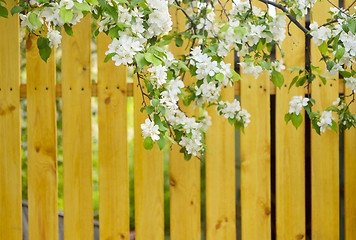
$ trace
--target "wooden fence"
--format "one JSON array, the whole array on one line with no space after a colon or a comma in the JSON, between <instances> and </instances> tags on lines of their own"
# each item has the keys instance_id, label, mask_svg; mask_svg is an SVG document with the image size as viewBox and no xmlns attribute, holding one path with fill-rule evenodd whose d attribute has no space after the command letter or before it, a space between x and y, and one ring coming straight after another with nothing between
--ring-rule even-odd
<instances>
[{"instance_id":1,"label":"wooden fence","mask_svg":"<svg viewBox=\"0 0 356 240\"><path fill-rule=\"evenodd\" d=\"M27 98L28 134L28 174L29 240L58 240L57 193L57 154L56 97L62 98L64 178L64 240L93 239L92 161L91 124L91 97L97 97L99 122L99 153L100 239L129 239L129 174L127 142L127 97L133 95L135 111L134 120L135 230L137 240L164 240L163 173L163 156L156 146L151 152L143 149L140 125L146 116L139 111L141 104L140 91L126 81L127 73L125 67L115 67L112 62L103 63L109 39L101 34L97 41L98 65L98 83L91 83L90 18L86 18L74 28L74 38L64 35L62 40L62 76L61 83L56 83L55 60L53 55L46 64L39 58L35 36L26 39L27 83L20 85L19 16L11 16L0 21L0 240L22 239L21 194L21 181L20 98ZM337 240L340 234L339 189L339 135L329 130L320 136L311 131L310 143L306 145L305 138L309 131L304 124L297 130L291 124L285 125L284 115L288 110L288 103L293 95L304 95L304 88L293 89L288 94L289 73L285 71L286 84L279 90L274 89L267 75L263 75L257 80L241 73L242 81L232 90L223 89L225 98L230 100L239 95L243 107L251 113L251 123L241 136L240 157L241 161L241 239L246 240L267 240L276 235L277 240L306 239L309 232L313 240ZM235 132L225 119L211 112L213 124L207 136L208 153L205 160L206 180L206 209L201 209L200 178L201 163L196 158L186 162L175 146L170 152L170 231L172 240L201 240L201 212L206 210L206 240L236 239L240 237L236 235ZM344 202L345 240L356 240L356 132L354 128L344 134ZM293 66L305 66L305 42L303 34L291 25L292 37L287 38L284 44L286 52L284 61L287 69ZM312 86L312 97L317 100L317 109L323 109L335 101L339 93L344 93L344 87L339 81L329 82L324 86L317 81ZM325 19L327 3L317 2L314 17L316 21ZM311 188L306 181L306 159L311 145ZM311 57L315 65L319 57L316 46L311 46ZM173 13L175 24L183 28L185 23L179 23L180 17ZM275 109L275 122L271 122L271 108ZM275 104L271 106L270 95L276 96ZM10 10L15 2L7 0L7 6ZM275 204L272 198L271 189L275 189ZM271 172L271 161L275 162L275 169ZM307 196L310 187L311 205ZM176 55L179 49L171 48ZM306 224L311 221L311 231ZM227 60L233 63L233 55Z\"/></svg>"}]
</instances>

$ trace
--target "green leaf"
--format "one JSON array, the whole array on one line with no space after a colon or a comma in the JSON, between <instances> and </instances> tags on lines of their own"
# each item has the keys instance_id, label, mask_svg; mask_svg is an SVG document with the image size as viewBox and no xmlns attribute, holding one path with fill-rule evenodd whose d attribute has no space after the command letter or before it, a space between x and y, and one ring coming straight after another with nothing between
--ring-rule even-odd
<instances>
[{"instance_id":1,"label":"green leaf","mask_svg":"<svg viewBox=\"0 0 356 240\"><path fill-rule=\"evenodd\" d=\"M302 114L296 115L298 114L293 113L291 118L292 122L296 129L298 129L298 127L302 124L303 120L303 118Z\"/></svg>"},{"instance_id":2,"label":"green leaf","mask_svg":"<svg viewBox=\"0 0 356 240\"><path fill-rule=\"evenodd\" d=\"M356 20L354 19L352 19L348 25L349 30L354 34L356 33Z\"/></svg>"},{"instance_id":3,"label":"green leaf","mask_svg":"<svg viewBox=\"0 0 356 240\"><path fill-rule=\"evenodd\" d=\"M37 28L41 28L42 26L42 22L39 20L38 15L32 12L32 13L29 14L28 19L31 24Z\"/></svg>"},{"instance_id":4,"label":"green leaf","mask_svg":"<svg viewBox=\"0 0 356 240\"><path fill-rule=\"evenodd\" d=\"M234 33L239 34L242 38L246 33L247 32L245 28L241 27L235 27L234 29Z\"/></svg>"},{"instance_id":5,"label":"green leaf","mask_svg":"<svg viewBox=\"0 0 356 240\"><path fill-rule=\"evenodd\" d=\"M232 80L235 81L239 81L241 79L239 74L233 69L231 69L232 76Z\"/></svg>"},{"instance_id":6,"label":"green leaf","mask_svg":"<svg viewBox=\"0 0 356 240\"><path fill-rule=\"evenodd\" d=\"M289 86L289 89L287 90L290 90L292 86L296 83L299 77L299 75L295 76Z\"/></svg>"},{"instance_id":7,"label":"green leaf","mask_svg":"<svg viewBox=\"0 0 356 240\"><path fill-rule=\"evenodd\" d=\"M320 128L317 124L318 120L317 119L313 119L312 124L312 128L316 130L317 134L320 135Z\"/></svg>"},{"instance_id":8,"label":"green leaf","mask_svg":"<svg viewBox=\"0 0 356 240\"><path fill-rule=\"evenodd\" d=\"M321 75L319 75L319 77L323 84L325 85L326 83L327 82L325 77Z\"/></svg>"},{"instance_id":9,"label":"green leaf","mask_svg":"<svg viewBox=\"0 0 356 240\"><path fill-rule=\"evenodd\" d=\"M6 7L5 9L5 7L0 5L0 17L8 18L8 11Z\"/></svg>"},{"instance_id":10,"label":"green leaf","mask_svg":"<svg viewBox=\"0 0 356 240\"><path fill-rule=\"evenodd\" d=\"M223 73L219 73L215 75L215 79L219 81L220 83L224 78L224 74Z\"/></svg>"},{"instance_id":11,"label":"green leaf","mask_svg":"<svg viewBox=\"0 0 356 240\"><path fill-rule=\"evenodd\" d=\"M137 67L141 69L145 66L149 65L149 62L145 60L145 57L143 53L138 53L134 56L137 66L139 66Z\"/></svg>"},{"instance_id":12,"label":"green leaf","mask_svg":"<svg viewBox=\"0 0 356 240\"><path fill-rule=\"evenodd\" d=\"M105 63L109 61L112 57L116 55L116 53L111 53L107 55L104 60Z\"/></svg>"},{"instance_id":13,"label":"green leaf","mask_svg":"<svg viewBox=\"0 0 356 240\"><path fill-rule=\"evenodd\" d=\"M159 99L152 99L151 102L153 107L157 107L158 106L160 102Z\"/></svg>"},{"instance_id":14,"label":"green leaf","mask_svg":"<svg viewBox=\"0 0 356 240\"><path fill-rule=\"evenodd\" d=\"M300 67L295 67L287 69L292 72L295 71L304 70L304 68Z\"/></svg>"},{"instance_id":15,"label":"green leaf","mask_svg":"<svg viewBox=\"0 0 356 240\"><path fill-rule=\"evenodd\" d=\"M24 8L20 6L16 6L11 9L11 14L13 15L17 13L21 12L25 9Z\"/></svg>"},{"instance_id":16,"label":"green leaf","mask_svg":"<svg viewBox=\"0 0 356 240\"><path fill-rule=\"evenodd\" d=\"M284 119L287 124L291 119L292 117L292 114L289 113L285 114L285 115Z\"/></svg>"},{"instance_id":17,"label":"green leaf","mask_svg":"<svg viewBox=\"0 0 356 240\"><path fill-rule=\"evenodd\" d=\"M70 36L73 36L73 31L71 27L67 24L64 24L64 28L66 33Z\"/></svg>"},{"instance_id":18,"label":"green leaf","mask_svg":"<svg viewBox=\"0 0 356 240\"><path fill-rule=\"evenodd\" d=\"M184 41L183 40L181 37L182 36L179 36L175 38L175 43L177 47L181 47L182 46Z\"/></svg>"},{"instance_id":19,"label":"green leaf","mask_svg":"<svg viewBox=\"0 0 356 240\"><path fill-rule=\"evenodd\" d=\"M273 84L279 88L281 88L281 86L282 86L284 82L284 78L282 74L281 73L274 70L273 69L271 76Z\"/></svg>"},{"instance_id":20,"label":"green leaf","mask_svg":"<svg viewBox=\"0 0 356 240\"><path fill-rule=\"evenodd\" d=\"M220 28L219 33L225 32L231 27L229 26L231 25L228 24L224 25L224 26Z\"/></svg>"},{"instance_id":21,"label":"green leaf","mask_svg":"<svg viewBox=\"0 0 356 240\"><path fill-rule=\"evenodd\" d=\"M73 14L72 10L69 10L64 7L66 6L62 6L60 9L60 15L65 23L69 23L73 18Z\"/></svg>"},{"instance_id":22,"label":"green leaf","mask_svg":"<svg viewBox=\"0 0 356 240\"><path fill-rule=\"evenodd\" d=\"M41 37L37 39L37 46L39 50L40 57L41 57L46 63L51 54L51 48L49 46L49 40L47 38Z\"/></svg>"},{"instance_id":23,"label":"green leaf","mask_svg":"<svg viewBox=\"0 0 356 240\"><path fill-rule=\"evenodd\" d=\"M85 2L80 3L78 2L74 2L74 7L75 5L76 9L83 12L84 11L91 11L91 7Z\"/></svg>"},{"instance_id":24,"label":"green leaf","mask_svg":"<svg viewBox=\"0 0 356 240\"><path fill-rule=\"evenodd\" d=\"M151 63L156 66L159 65L161 65L162 62L158 58L154 56L155 55L149 52L148 52L144 54L144 57L147 62Z\"/></svg>"},{"instance_id":25,"label":"green leaf","mask_svg":"<svg viewBox=\"0 0 356 240\"><path fill-rule=\"evenodd\" d=\"M161 42L157 45L159 46L163 46L168 45L173 41L171 40L166 40Z\"/></svg>"},{"instance_id":26,"label":"green leaf","mask_svg":"<svg viewBox=\"0 0 356 240\"><path fill-rule=\"evenodd\" d=\"M340 60L343 56L345 52L345 48L340 48L336 51L335 56L335 58L338 60Z\"/></svg>"},{"instance_id":27,"label":"green leaf","mask_svg":"<svg viewBox=\"0 0 356 240\"><path fill-rule=\"evenodd\" d=\"M94 5L98 5L98 1L96 0L86 0L87 2Z\"/></svg>"},{"instance_id":28,"label":"green leaf","mask_svg":"<svg viewBox=\"0 0 356 240\"><path fill-rule=\"evenodd\" d=\"M338 112L339 110L337 107L333 106L328 106L330 107L326 108L326 111L329 111Z\"/></svg>"},{"instance_id":29,"label":"green leaf","mask_svg":"<svg viewBox=\"0 0 356 240\"><path fill-rule=\"evenodd\" d=\"M184 157L185 161L189 161L191 159L192 155L193 154L188 154L185 150L184 155Z\"/></svg>"},{"instance_id":30,"label":"green leaf","mask_svg":"<svg viewBox=\"0 0 356 240\"><path fill-rule=\"evenodd\" d=\"M338 127L335 121L333 119L332 121L332 125L330 126L332 130L335 130L333 131L338 132Z\"/></svg>"},{"instance_id":31,"label":"green leaf","mask_svg":"<svg viewBox=\"0 0 356 240\"><path fill-rule=\"evenodd\" d=\"M163 106L158 106L158 110L160 111L162 115L165 115L166 111L165 107Z\"/></svg>"},{"instance_id":32,"label":"green leaf","mask_svg":"<svg viewBox=\"0 0 356 240\"><path fill-rule=\"evenodd\" d=\"M143 144L145 149L147 150L151 150L153 148L154 144L154 142L151 137L146 137L144 140Z\"/></svg>"},{"instance_id":33,"label":"green leaf","mask_svg":"<svg viewBox=\"0 0 356 240\"><path fill-rule=\"evenodd\" d=\"M159 140L157 142L158 145L160 150L162 150L168 142L165 137L161 135Z\"/></svg>"},{"instance_id":34,"label":"green leaf","mask_svg":"<svg viewBox=\"0 0 356 240\"><path fill-rule=\"evenodd\" d=\"M323 55L326 55L328 50L328 46L326 42L325 41L320 45L318 47L320 51Z\"/></svg>"},{"instance_id":35,"label":"green leaf","mask_svg":"<svg viewBox=\"0 0 356 240\"><path fill-rule=\"evenodd\" d=\"M349 72L345 71L341 71L339 72L344 78L348 78L352 76L353 75Z\"/></svg>"},{"instance_id":36,"label":"green leaf","mask_svg":"<svg viewBox=\"0 0 356 240\"><path fill-rule=\"evenodd\" d=\"M112 39L117 38L119 38L119 30L120 30L118 26L115 27L110 29L108 33L109 35Z\"/></svg>"},{"instance_id":37,"label":"green leaf","mask_svg":"<svg viewBox=\"0 0 356 240\"><path fill-rule=\"evenodd\" d=\"M155 108L152 106L148 106L145 108L148 115L150 115L154 112Z\"/></svg>"}]
</instances>

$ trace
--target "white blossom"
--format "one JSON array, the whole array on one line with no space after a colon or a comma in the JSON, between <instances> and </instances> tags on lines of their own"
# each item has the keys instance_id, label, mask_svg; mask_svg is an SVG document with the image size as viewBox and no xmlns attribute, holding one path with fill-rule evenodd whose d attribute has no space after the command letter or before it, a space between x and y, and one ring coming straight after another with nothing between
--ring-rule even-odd
<instances>
[{"instance_id":1,"label":"white blossom","mask_svg":"<svg viewBox=\"0 0 356 240\"><path fill-rule=\"evenodd\" d=\"M142 134L144 138L151 137L153 141L159 140L159 126L154 123L154 122L147 118L145 121L145 123L141 124Z\"/></svg>"},{"instance_id":2,"label":"white blossom","mask_svg":"<svg viewBox=\"0 0 356 240\"><path fill-rule=\"evenodd\" d=\"M304 98L301 96L293 96L292 100L289 103L289 113L291 114L296 113L294 114L299 115L300 112L303 108L304 107L308 105L309 100L308 98Z\"/></svg>"}]
</instances>

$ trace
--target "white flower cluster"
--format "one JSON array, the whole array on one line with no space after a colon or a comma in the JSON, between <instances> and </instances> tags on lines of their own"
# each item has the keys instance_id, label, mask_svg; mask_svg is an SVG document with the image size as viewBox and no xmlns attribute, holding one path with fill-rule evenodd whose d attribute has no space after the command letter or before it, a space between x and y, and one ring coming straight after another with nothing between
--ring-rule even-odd
<instances>
[{"instance_id":1,"label":"white flower cluster","mask_svg":"<svg viewBox=\"0 0 356 240\"><path fill-rule=\"evenodd\" d=\"M288 5L288 10L294 9L294 12L299 12L298 17L301 18L305 16L307 14L308 8L312 8L313 6L317 1L318 0L294 0L290 1L287 1Z\"/></svg>"},{"instance_id":2,"label":"white flower cluster","mask_svg":"<svg viewBox=\"0 0 356 240\"><path fill-rule=\"evenodd\" d=\"M340 110L346 107L348 105L344 102L340 100L342 99L338 98L337 99L337 100L333 102L333 105L338 106L336 107Z\"/></svg>"},{"instance_id":3,"label":"white flower cluster","mask_svg":"<svg viewBox=\"0 0 356 240\"><path fill-rule=\"evenodd\" d=\"M301 96L293 96L292 100L289 103L289 113L291 114L296 113L294 114L299 115L300 112L303 108L304 107L308 105L309 100L308 98L304 98Z\"/></svg>"},{"instance_id":4,"label":"white flower cluster","mask_svg":"<svg viewBox=\"0 0 356 240\"><path fill-rule=\"evenodd\" d=\"M190 64L197 67L196 68L197 79L203 82L195 87L196 93L196 101L198 106L201 106L204 102L208 103L212 103L218 100L220 95L221 87L228 84L232 85L231 80L232 76L233 76L230 68L231 64L227 64L222 61L219 64L217 61L213 61L211 57L201 51L200 47L196 47L190 51ZM218 74L222 74L223 76L222 81L212 80L211 79ZM210 79L207 78L210 77Z\"/></svg>"},{"instance_id":5,"label":"white flower cluster","mask_svg":"<svg viewBox=\"0 0 356 240\"><path fill-rule=\"evenodd\" d=\"M145 121L145 123L141 124L142 134L144 138L150 137L153 141L159 140L159 126L157 125L152 121L148 118Z\"/></svg>"},{"instance_id":6,"label":"white flower cluster","mask_svg":"<svg viewBox=\"0 0 356 240\"><path fill-rule=\"evenodd\" d=\"M323 26L322 27L318 27L318 23L316 22L312 22L314 23L310 24L310 29L313 31L310 33L313 38L312 38L314 43L318 46L319 46L325 41L331 37L332 33L330 29Z\"/></svg>"},{"instance_id":7,"label":"white flower cluster","mask_svg":"<svg viewBox=\"0 0 356 240\"><path fill-rule=\"evenodd\" d=\"M240 102L235 99L234 98L233 102L226 102L220 101L218 106L217 109L218 113L228 119L237 119L237 121L242 121L244 127L247 127L248 123L250 123L250 119L249 119L251 115L244 109L241 108L240 103Z\"/></svg>"},{"instance_id":8,"label":"white flower cluster","mask_svg":"<svg viewBox=\"0 0 356 240\"><path fill-rule=\"evenodd\" d=\"M164 84L165 82L166 84L167 76L167 72L168 68L166 66L158 65L159 66L154 66L150 67L147 71L151 73L149 79L154 87L157 88L158 88Z\"/></svg>"},{"instance_id":9,"label":"white flower cluster","mask_svg":"<svg viewBox=\"0 0 356 240\"><path fill-rule=\"evenodd\" d=\"M345 78L345 83L346 81L345 85L346 87L351 88L351 89L355 94L356 92L356 78L352 77L348 77L350 78Z\"/></svg>"},{"instance_id":10,"label":"white flower cluster","mask_svg":"<svg viewBox=\"0 0 356 240\"><path fill-rule=\"evenodd\" d=\"M145 39L132 36L128 31L124 31L126 32L121 32L119 33L120 37L118 38L114 38L112 42L108 47L110 49L104 54L108 55L112 53L116 53L115 54L112 58L112 59L115 63L116 66L123 64L125 65L133 63L133 58L137 52L143 50L143 42L145 42Z\"/></svg>"},{"instance_id":11,"label":"white flower cluster","mask_svg":"<svg viewBox=\"0 0 356 240\"><path fill-rule=\"evenodd\" d=\"M147 37L149 38L160 35L161 34L169 32L172 28L173 27L171 27L173 23L170 16L168 9L168 1L164 0L147 0L149 6L152 12L149 16L149 18L147 22L149 25L149 27L147 31Z\"/></svg>"},{"instance_id":12,"label":"white flower cluster","mask_svg":"<svg viewBox=\"0 0 356 240\"><path fill-rule=\"evenodd\" d=\"M20 13L19 16L21 20L21 26L26 27L33 32L37 30L39 27L32 24L29 18L30 14L36 14L37 18L41 23L46 25L47 29L48 29L47 36L50 42L50 47L57 47L60 45L62 36L59 31L55 30L56 27L62 27L65 22L60 13L62 7L63 9L69 10L73 13L73 17L69 22L69 24L76 25L84 16L82 12L75 7L75 3L83 3L83 0L75 0L77 1L69 0L62 0L58 2L60 3L54 2L45 3L40 3L34 0L31 0L30 3L33 6L37 6L38 8L32 12L28 12L27 15Z\"/></svg>"},{"instance_id":13,"label":"white flower cluster","mask_svg":"<svg viewBox=\"0 0 356 240\"><path fill-rule=\"evenodd\" d=\"M321 113L320 122L317 122L317 124L320 128L321 133L322 132L325 132L326 129L331 129L332 123L332 122L334 119L334 118L331 111L324 111Z\"/></svg>"}]
</instances>

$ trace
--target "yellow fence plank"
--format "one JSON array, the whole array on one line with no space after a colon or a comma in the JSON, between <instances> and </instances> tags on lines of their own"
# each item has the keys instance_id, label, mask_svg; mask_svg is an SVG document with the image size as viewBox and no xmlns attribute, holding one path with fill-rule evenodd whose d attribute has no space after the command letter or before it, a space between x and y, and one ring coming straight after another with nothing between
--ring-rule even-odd
<instances>
[{"instance_id":1,"label":"yellow fence plank","mask_svg":"<svg viewBox=\"0 0 356 240\"><path fill-rule=\"evenodd\" d=\"M356 239L356 163L355 159L356 153L355 143L356 139L356 129L345 130L344 147L344 204L345 226L345 239L348 240ZM350 105L350 111L354 114L356 114L356 107L355 103ZM350 0L345 0L344 5L346 9L354 2ZM345 95L351 94L351 88L346 88ZM355 10L351 7L349 12L354 13ZM356 69L356 64L353 64L353 69Z\"/></svg>"},{"instance_id":2,"label":"yellow fence plank","mask_svg":"<svg viewBox=\"0 0 356 240\"><path fill-rule=\"evenodd\" d=\"M344 164L344 199L345 203L344 207L345 219L345 239L348 240L356 239L356 163L355 159L356 153L355 143L356 139L356 129L345 130L344 152L345 153ZM356 108L355 103L350 105L350 110L354 115L356 112ZM346 90L346 95L351 94L351 90L349 88L347 92Z\"/></svg>"},{"instance_id":3,"label":"yellow fence plank","mask_svg":"<svg viewBox=\"0 0 356 240\"><path fill-rule=\"evenodd\" d=\"M3 34L0 40L0 200L0 239L15 240L22 238L21 184L21 158L20 145L21 147L20 136L21 132L20 125L20 68L19 24L18 15L12 16L9 14L9 19L0 18L0 30ZM9 12L16 3L13 1L7 1L7 8Z\"/></svg>"},{"instance_id":4,"label":"yellow fence plank","mask_svg":"<svg viewBox=\"0 0 356 240\"><path fill-rule=\"evenodd\" d=\"M100 239L129 240L129 234L129 169L127 147L127 83L126 85L127 71L125 66L116 67L112 61L104 64L105 53L111 41L109 37L103 34L99 34L98 39L98 103L99 133L99 187L100 197L99 201L100 217Z\"/></svg>"},{"instance_id":5,"label":"yellow fence plank","mask_svg":"<svg viewBox=\"0 0 356 240\"><path fill-rule=\"evenodd\" d=\"M141 134L141 125L147 117L146 113L141 113L140 109L142 106L142 98L140 88L136 87L137 81L136 75L134 75L134 81L135 85L134 90L134 168L135 204L135 222L136 240L144 240L148 239L153 240L164 240L164 202L163 179L163 155L156 143L152 150L145 150L143 147L143 138ZM144 90L146 89L143 85Z\"/></svg>"},{"instance_id":6,"label":"yellow fence plank","mask_svg":"<svg viewBox=\"0 0 356 240\"><path fill-rule=\"evenodd\" d=\"M283 73L285 79L285 83L281 89L277 89L276 94L276 234L278 240L291 239L305 239L305 127L304 123L296 130L290 121L287 126L284 120L284 116L289 110L289 102L293 96L304 96L305 91L303 87L298 88L294 87L288 92L289 85L296 74L292 74L287 69ZM282 47L285 51L284 62L286 69L292 68L297 66L301 67L305 67L305 46L304 33L291 23L289 31L292 35L291 37L287 36L283 43Z\"/></svg>"},{"instance_id":7,"label":"yellow fence plank","mask_svg":"<svg viewBox=\"0 0 356 240\"><path fill-rule=\"evenodd\" d=\"M64 237L66 240L73 239L93 239L93 213L92 180L91 111L91 94L90 61L91 57L90 52L91 34L90 15L88 15L79 23L73 27L74 37L63 34L62 47L62 90L63 94L62 98L63 136L63 174L64 208Z\"/></svg>"},{"instance_id":8,"label":"yellow fence plank","mask_svg":"<svg viewBox=\"0 0 356 240\"><path fill-rule=\"evenodd\" d=\"M29 219L29 240L58 240L58 227L57 198L58 194L57 185L57 158L56 135L56 117L55 88L55 60L52 48L52 56L48 59L46 63L40 58L37 47L37 38L33 35L27 38L26 47L27 71L27 95L28 133L28 201L29 207L28 211Z\"/></svg>"},{"instance_id":9,"label":"yellow fence plank","mask_svg":"<svg viewBox=\"0 0 356 240\"><path fill-rule=\"evenodd\" d=\"M212 125L209 129L206 139L208 150L206 156L206 214L207 236L207 240L211 240L236 239L236 208L235 185L235 128L229 124L226 119L221 116L218 116L214 108L208 112L212 118ZM233 101L234 97L234 90L231 88L223 91L224 101Z\"/></svg>"},{"instance_id":10,"label":"yellow fence plank","mask_svg":"<svg viewBox=\"0 0 356 240\"><path fill-rule=\"evenodd\" d=\"M219 116L214 108L210 108L208 113L211 117L212 125L209 129L206 138L206 142L208 149L206 156L206 216L207 240L236 239L236 211L235 178L235 130L223 116ZM233 102L234 98L234 88L230 87L222 90L223 101ZM230 53L225 59L225 63L230 63L234 68L234 54ZM225 6L228 12L231 8L231 3ZM216 9L221 9L221 6L216 6Z\"/></svg>"},{"instance_id":11,"label":"yellow fence plank","mask_svg":"<svg viewBox=\"0 0 356 240\"><path fill-rule=\"evenodd\" d=\"M339 238L339 139L338 134L330 130L326 130L320 137L314 130L311 130L311 165L312 171L311 175L312 187L312 240L331 240ZM321 82L318 78L312 83L312 97L317 101L313 111L324 111L326 107L330 106L338 97L338 81L333 81L329 80L325 86ZM314 7L313 15L314 19L319 25L323 24L328 15L327 11L331 6L329 2L317 2ZM318 61L321 57L316 45L312 42L311 53L312 64L320 67L325 70L325 64ZM337 5L338 1L331 1Z\"/></svg>"},{"instance_id":12,"label":"yellow fence plank","mask_svg":"<svg viewBox=\"0 0 356 240\"><path fill-rule=\"evenodd\" d=\"M201 227L200 204L200 161L195 157L188 161L184 161L184 155L179 152L180 147L176 145L173 145L170 151L170 228L171 240L178 240L183 239L196 240L201 239ZM175 27L178 27L179 31L185 31L185 18L183 14L180 10L173 9L172 18ZM184 49L175 47L174 42L170 47L171 52L176 56L186 52ZM182 106L185 111L189 116L194 115L196 111L191 108L185 108ZM191 81L186 74L184 81L186 85Z\"/></svg>"},{"instance_id":13,"label":"yellow fence plank","mask_svg":"<svg viewBox=\"0 0 356 240\"><path fill-rule=\"evenodd\" d=\"M270 150L271 146L270 131L270 80L267 74L263 73L257 80L252 75L241 74L241 104L251 115L251 122L245 130L245 134L241 133L241 228L242 240L266 240L271 238L271 194L270 190L271 186L270 175ZM265 6L254 0L253 5L258 7Z\"/></svg>"}]
</instances>

